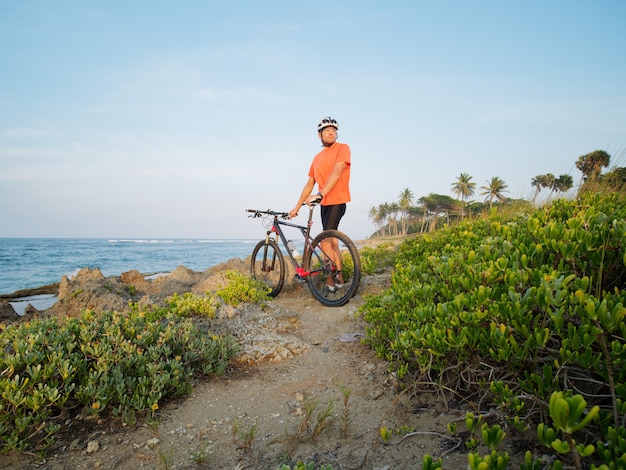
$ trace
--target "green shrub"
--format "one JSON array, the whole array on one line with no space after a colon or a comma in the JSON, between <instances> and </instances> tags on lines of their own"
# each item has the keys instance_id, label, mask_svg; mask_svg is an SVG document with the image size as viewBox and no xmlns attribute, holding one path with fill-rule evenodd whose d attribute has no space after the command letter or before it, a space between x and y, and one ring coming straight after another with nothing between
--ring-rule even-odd
<instances>
[{"instance_id":1,"label":"green shrub","mask_svg":"<svg viewBox=\"0 0 626 470\"><path fill-rule=\"evenodd\" d=\"M269 293L271 289L267 287L264 283L253 279L248 276L236 271L227 271L225 275L229 281L228 285L217 290L216 293L226 304L236 306L242 303L263 303L270 300Z\"/></svg>"},{"instance_id":2,"label":"green shrub","mask_svg":"<svg viewBox=\"0 0 626 470\"><path fill-rule=\"evenodd\" d=\"M83 405L83 412L99 415L108 412L131 424L136 422L138 414L152 416L159 406L161 400L189 393L194 374L219 375L224 374L228 361L237 350L234 339L218 337L196 325L193 321L170 314L157 321L150 321L143 312L95 314L89 310L80 317L66 320L44 319L21 324L0 327L0 436L0 449L42 451L53 442L54 433L60 429L59 417L68 400Z\"/></svg>"},{"instance_id":3,"label":"green shrub","mask_svg":"<svg viewBox=\"0 0 626 470\"><path fill-rule=\"evenodd\" d=\"M621 430L626 410L626 329L626 307L626 205L622 196L591 196L575 201L557 200L550 207L508 220L476 220L410 240L399 246L391 287L384 293L368 298L361 311L368 324L368 342L380 356L390 361L398 376L408 381L426 377L439 385L455 390L461 397L488 392L501 409L508 413L508 423L519 429L547 414L546 404L554 392L571 389L582 390L588 403L601 409L599 422L588 425L585 431L605 443L609 426Z\"/></svg>"},{"instance_id":4,"label":"green shrub","mask_svg":"<svg viewBox=\"0 0 626 470\"><path fill-rule=\"evenodd\" d=\"M202 316L208 318L214 318L219 304L213 295L208 294L204 296L201 296L188 292L182 295L182 296L176 293L166 299L167 311L180 316L185 317L196 315Z\"/></svg>"},{"instance_id":5,"label":"green shrub","mask_svg":"<svg viewBox=\"0 0 626 470\"><path fill-rule=\"evenodd\" d=\"M375 248L365 246L359 250L359 252L361 259L362 274L371 275L381 273L394 266L396 257L395 254L396 253L395 246L389 243L383 243Z\"/></svg>"}]
</instances>

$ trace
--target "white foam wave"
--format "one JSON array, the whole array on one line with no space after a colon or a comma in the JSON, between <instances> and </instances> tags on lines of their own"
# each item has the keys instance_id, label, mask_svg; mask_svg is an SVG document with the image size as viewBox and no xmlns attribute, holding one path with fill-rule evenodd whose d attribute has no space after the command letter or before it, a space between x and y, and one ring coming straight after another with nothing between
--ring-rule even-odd
<instances>
[{"instance_id":1,"label":"white foam wave","mask_svg":"<svg viewBox=\"0 0 626 470\"><path fill-rule=\"evenodd\" d=\"M174 243L174 240L156 239L109 239L108 242L111 243L148 243L152 244L161 243Z\"/></svg>"}]
</instances>

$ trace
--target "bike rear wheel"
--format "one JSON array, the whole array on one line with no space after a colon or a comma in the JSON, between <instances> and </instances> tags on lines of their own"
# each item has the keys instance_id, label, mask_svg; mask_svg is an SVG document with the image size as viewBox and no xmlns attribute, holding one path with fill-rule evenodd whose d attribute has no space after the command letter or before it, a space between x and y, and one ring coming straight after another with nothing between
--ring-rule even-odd
<instances>
[{"instance_id":1,"label":"bike rear wheel","mask_svg":"<svg viewBox=\"0 0 626 470\"><path fill-rule=\"evenodd\" d=\"M269 295L273 297L277 296L280 292L283 286L285 277L285 264L284 257L277 244L274 240L267 241L263 240L257 244L253 250L251 258L251 275L253 279L263 282L271 289Z\"/></svg>"},{"instance_id":2,"label":"bike rear wheel","mask_svg":"<svg viewBox=\"0 0 626 470\"><path fill-rule=\"evenodd\" d=\"M357 248L350 238L342 232L335 230L327 230L320 233L311 243L310 247L306 247L303 259L303 268L307 275L306 279L312 295L322 304L335 307L344 305L357 293L361 276L361 261ZM335 260L330 245L336 243L339 248L341 255L341 260Z\"/></svg>"}]
</instances>

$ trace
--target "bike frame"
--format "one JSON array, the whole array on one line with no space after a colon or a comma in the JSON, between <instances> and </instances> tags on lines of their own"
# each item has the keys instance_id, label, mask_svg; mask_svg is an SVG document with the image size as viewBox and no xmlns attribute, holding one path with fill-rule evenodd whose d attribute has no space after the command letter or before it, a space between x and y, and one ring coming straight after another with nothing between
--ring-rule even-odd
<instances>
[{"instance_id":1,"label":"bike frame","mask_svg":"<svg viewBox=\"0 0 626 470\"><path fill-rule=\"evenodd\" d=\"M288 247L288 240L284 233L282 226L291 227L299 230L304 240L304 250L311 250L311 243L313 239L310 235L310 231L313 224L312 217L313 219L314 206L311 204L307 225L299 225L279 219L280 214L274 214L272 226L266 233L266 243L269 242L270 237L274 234L274 241L280 240L286 251L292 264L297 277L304 279L309 276L312 272L304 271L302 266L292 254Z\"/></svg>"}]
</instances>

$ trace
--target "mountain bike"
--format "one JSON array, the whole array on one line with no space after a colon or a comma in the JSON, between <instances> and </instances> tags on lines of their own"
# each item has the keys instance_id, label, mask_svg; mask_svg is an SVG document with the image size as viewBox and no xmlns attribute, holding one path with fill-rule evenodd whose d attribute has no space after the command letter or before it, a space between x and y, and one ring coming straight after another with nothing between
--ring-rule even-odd
<instances>
[{"instance_id":1,"label":"mountain bike","mask_svg":"<svg viewBox=\"0 0 626 470\"><path fill-rule=\"evenodd\" d=\"M314 208L318 203L311 203L307 226L299 225L289 222L289 213L266 210L247 209L251 218L264 218L264 225L267 229L266 238L258 242L252 252L250 268L252 277L266 284L270 290L269 295L273 297L277 296L283 288L286 275L284 256L279 246L281 242L294 268L296 279L306 282L314 298L324 305L333 307L345 305L357 292L361 276L361 260L355 244L346 234L337 230L325 230L313 238L310 234ZM284 227L290 227L298 230L305 241L301 259L292 241L285 236ZM335 244L339 247L340 259L335 255L336 251L331 247Z\"/></svg>"}]
</instances>

